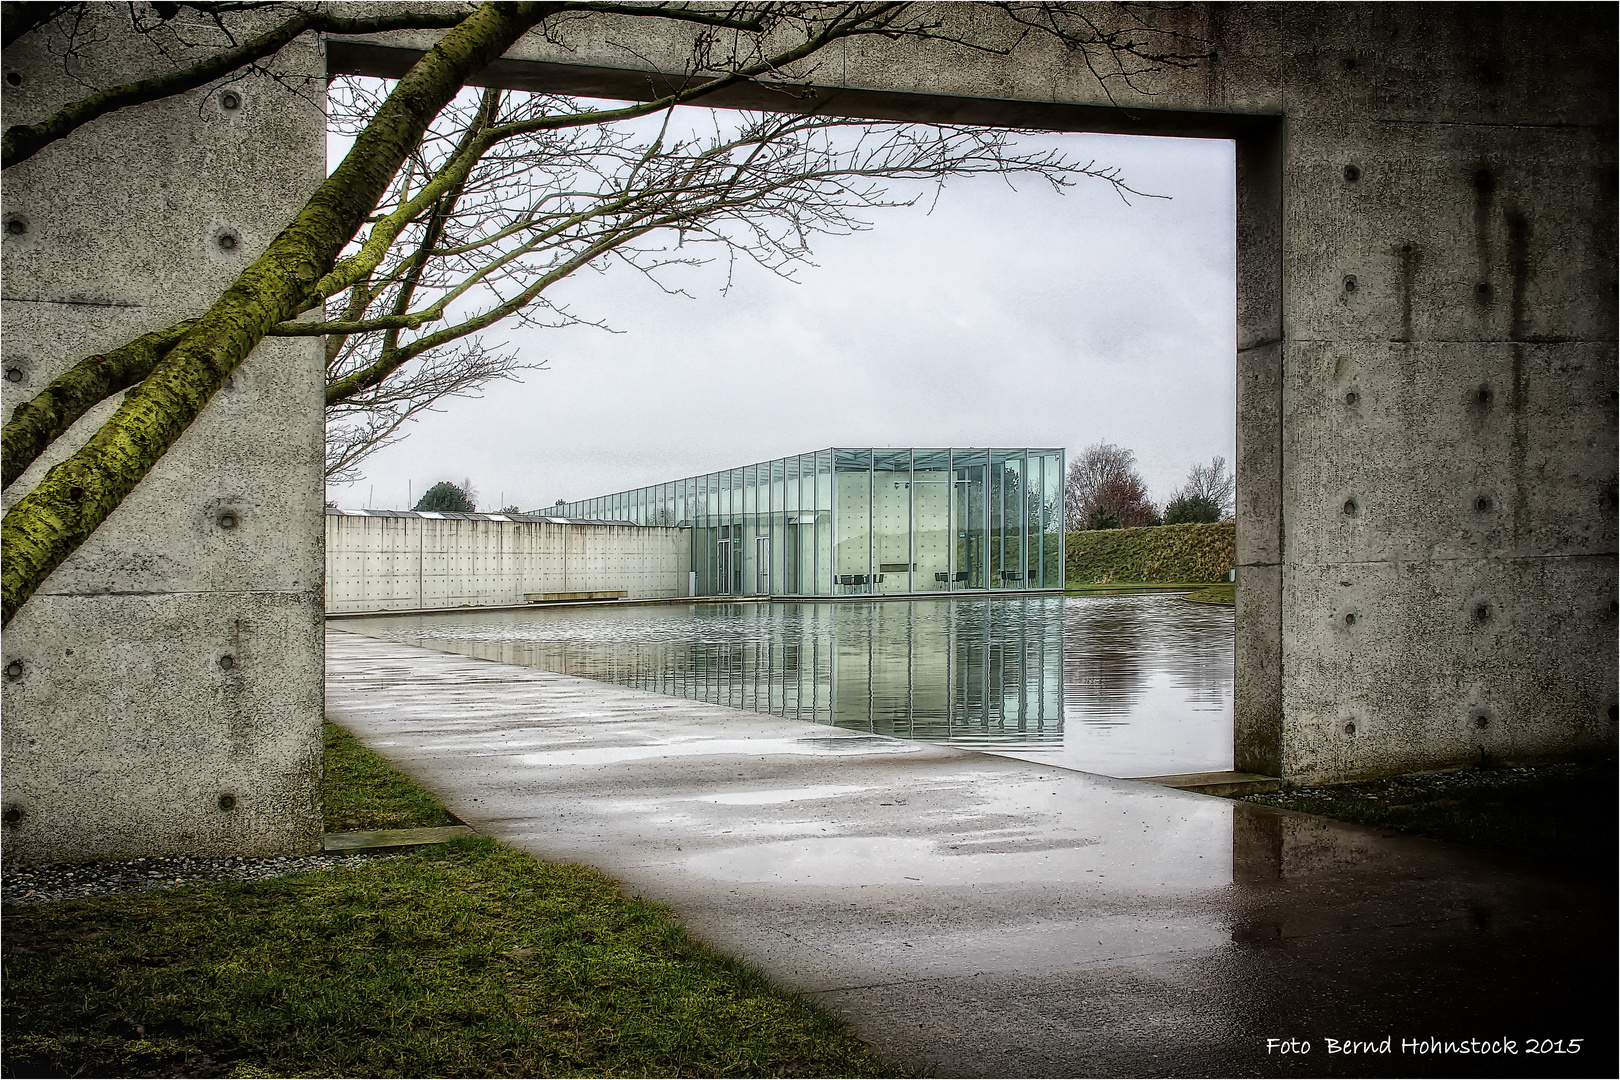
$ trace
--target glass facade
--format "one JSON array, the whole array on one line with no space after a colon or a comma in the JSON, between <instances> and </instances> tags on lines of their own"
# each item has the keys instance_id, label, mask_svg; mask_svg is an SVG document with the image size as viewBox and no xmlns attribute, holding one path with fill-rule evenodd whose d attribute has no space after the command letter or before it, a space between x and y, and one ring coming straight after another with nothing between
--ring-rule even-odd
<instances>
[{"instance_id":1,"label":"glass facade","mask_svg":"<svg viewBox=\"0 0 1620 1080\"><path fill-rule=\"evenodd\" d=\"M868 596L1063 589L1062 481L1065 462L1062 448L833 448L556 506L549 512L561 516L693 529L694 595Z\"/></svg>"}]
</instances>

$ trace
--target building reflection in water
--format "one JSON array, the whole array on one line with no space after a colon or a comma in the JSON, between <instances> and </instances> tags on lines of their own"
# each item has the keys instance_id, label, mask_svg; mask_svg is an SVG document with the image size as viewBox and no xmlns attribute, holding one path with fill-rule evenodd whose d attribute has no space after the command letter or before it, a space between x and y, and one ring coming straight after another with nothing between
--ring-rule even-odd
<instances>
[{"instance_id":1,"label":"building reflection in water","mask_svg":"<svg viewBox=\"0 0 1620 1080\"><path fill-rule=\"evenodd\" d=\"M1085 597L1011 596L985 599L718 603L452 613L339 621L334 628L793 719L885 735L1004 753L1121 777L1231 768L1232 610L1189 604L1171 595Z\"/></svg>"}]
</instances>

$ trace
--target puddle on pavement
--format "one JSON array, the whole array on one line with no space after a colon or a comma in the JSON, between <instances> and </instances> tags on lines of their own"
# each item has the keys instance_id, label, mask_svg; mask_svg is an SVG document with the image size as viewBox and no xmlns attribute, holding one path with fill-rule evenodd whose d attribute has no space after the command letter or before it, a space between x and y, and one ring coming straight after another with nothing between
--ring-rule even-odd
<instances>
[{"instance_id":1,"label":"puddle on pavement","mask_svg":"<svg viewBox=\"0 0 1620 1080\"><path fill-rule=\"evenodd\" d=\"M866 733L1004 754L1066 768L1130 777L1232 768L1233 612L1162 595L674 605L451 613L343 620L334 629ZM836 737L817 753L881 752L880 739L857 748Z\"/></svg>"}]
</instances>

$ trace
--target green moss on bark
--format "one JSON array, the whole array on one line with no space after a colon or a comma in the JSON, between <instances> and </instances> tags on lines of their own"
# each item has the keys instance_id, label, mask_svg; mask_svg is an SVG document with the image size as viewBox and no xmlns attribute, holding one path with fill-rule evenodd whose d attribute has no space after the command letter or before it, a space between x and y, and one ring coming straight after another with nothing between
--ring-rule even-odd
<instances>
[{"instance_id":1,"label":"green moss on bark","mask_svg":"<svg viewBox=\"0 0 1620 1080\"><path fill-rule=\"evenodd\" d=\"M126 389L145 379L168 350L196 325L193 319L143 336L117 350L83 359L48 385L39 395L18 405L0 435L3 446L3 487L9 487L50 445L95 406L113 394Z\"/></svg>"}]
</instances>

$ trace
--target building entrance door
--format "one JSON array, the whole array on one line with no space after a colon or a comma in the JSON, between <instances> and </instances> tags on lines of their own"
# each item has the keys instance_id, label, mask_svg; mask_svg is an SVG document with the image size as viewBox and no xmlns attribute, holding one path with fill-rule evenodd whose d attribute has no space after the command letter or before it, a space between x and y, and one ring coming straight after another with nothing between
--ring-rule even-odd
<instances>
[{"instance_id":1,"label":"building entrance door","mask_svg":"<svg viewBox=\"0 0 1620 1080\"><path fill-rule=\"evenodd\" d=\"M770 537L761 536L756 538L756 595L769 595L771 590L770 557Z\"/></svg>"},{"instance_id":2,"label":"building entrance door","mask_svg":"<svg viewBox=\"0 0 1620 1080\"><path fill-rule=\"evenodd\" d=\"M717 558L716 562L717 578L717 593L721 595L728 595L732 594L731 554L732 542L728 539L720 539L717 543Z\"/></svg>"}]
</instances>

